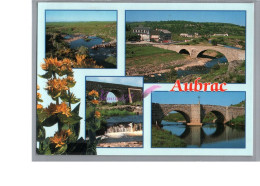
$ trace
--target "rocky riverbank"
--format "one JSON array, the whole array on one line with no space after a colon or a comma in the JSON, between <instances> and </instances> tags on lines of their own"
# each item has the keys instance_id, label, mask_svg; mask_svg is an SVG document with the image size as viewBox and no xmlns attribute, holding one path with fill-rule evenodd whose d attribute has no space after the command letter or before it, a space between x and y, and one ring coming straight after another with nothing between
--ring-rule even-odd
<instances>
[{"instance_id":1,"label":"rocky riverbank","mask_svg":"<svg viewBox=\"0 0 260 186\"><path fill-rule=\"evenodd\" d=\"M144 114L143 113L143 107L141 106L125 105L119 105L117 106L102 106L98 108L101 110L114 110L112 109L125 110L131 112L133 112L138 115Z\"/></svg>"},{"instance_id":2,"label":"rocky riverbank","mask_svg":"<svg viewBox=\"0 0 260 186\"><path fill-rule=\"evenodd\" d=\"M118 132L108 133L104 135L100 136L101 140L99 144L96 146L101 147L142 147L143 141L143 132L141 131L135 131L133 132Z\"/></svg>"},{"instance_id":3,"label":"rocky riverbank","mask_svg":"<svg viewBox=\"0 0 260 186\"><path fill-rule=\"evenodd\" d=\"M118 42L112 41L114 42L110 42L97 45L92 46L91 49L106 48L116 47L117 43Z\"/></svg>"},{"instance_id":4,"label":"rocky riverbank","mask_svg":"<svg viewBox=\"0 0 260 186\"><path fill-rule=\"evenodd\" d=\"M151 76L155 74L159 74L158 75L170 72L170 71L173 66L175 70L181 70L192 67L197 66L204 66L205 64L206 63L212 59L205 58L201 58L199 59L190 59L178 60L167 63L156 65L151 64L151 65L138 66L138 68L135 66L126 69L126 74L129 76L140 76L144 75L147 76Z\"/></svg>"}]
</instances>

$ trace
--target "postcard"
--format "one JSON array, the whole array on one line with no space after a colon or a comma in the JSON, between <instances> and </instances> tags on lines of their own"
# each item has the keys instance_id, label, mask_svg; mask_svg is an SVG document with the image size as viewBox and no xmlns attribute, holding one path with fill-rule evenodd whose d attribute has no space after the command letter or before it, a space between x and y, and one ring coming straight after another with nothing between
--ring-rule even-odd
<instances>
[{"instance_id":1,"label":"postcard","mask_svg":"<svg viewBox=\"0 0 260 186\"><path fill-rule=\"evenodd\" d=\"M36 96L33 128L34 129L33 151L38 158L61 158L76 155L83 157L96 157L104 155L131 156L233 156L253 156L254 99L254 4L250 3L184 3L153 3L149 4L139 3L139 7L132 3L54 3L38 2L37 13L37 57L35 62L36 70L35 77L37 81L34 92Z\"/></svg>"}]
</instances>

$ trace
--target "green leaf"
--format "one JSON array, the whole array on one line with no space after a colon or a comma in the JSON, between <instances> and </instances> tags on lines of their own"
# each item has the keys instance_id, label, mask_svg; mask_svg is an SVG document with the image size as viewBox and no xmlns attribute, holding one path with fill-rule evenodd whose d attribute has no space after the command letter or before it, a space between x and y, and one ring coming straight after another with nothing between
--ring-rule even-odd
<instances>
[{"instance_id":1,"label":"green leaf","mask_svg":"<svg viewBox=\"0 0 260 186\"><path fill-rule=\"evenodd\" d=\"M47 118L49 117L48 112L47 114L46 110L42 109L37 109L37 118L40 124Z\"/></svg>"},{"instance_id":2,"label":"green leaf","mask_svg":"<svg viewBox=\"0 0 260 186\"><path fill-rule=\"evenodd\" d=\"M80 100L80 99L73 97L71 99L71 104L75 104L81 101Z\"/></svg>"},{"instance_id":3,"label":"green leaf","mask_svg":"<svg viewBox=\"0 0 260 186\"><path fill-rule=\"evenodd\" d=\"M52 71L51 70L47 72L43 75L37 75L42 78L48 79L52 77Z\"/></svg>"},{"instance_id":4,"label":"green leaf","mask_svg":"<svg viewBox=\"0 0 260 186\"><path fill-rule=\"evenodd\" d=\"M54 115L52 115L44 120L42 123L42 127L43 126L49 127L52 126L58 122L58 118L56 114Z\"/></svg>"},{"instance_id":5,"label":"green leaf","mask_svg":"<svg viewBox=\"0 0 260 186\"><path fill-rule=\"evenodd\" d=\"M67 86L70 88L73 88L75 86L76 82L67 82Z\"/></svg>"},{"instance_id":6,"label":"green leaf","mask_svg":"<svg viewBox=\"0 0 260 186\"><path fill-rule=\"evenodd\" d=\"M46 133L44 128L40 125L37 126L36 140L40 142L45 140Z\"/></svg>"},{"instance_id":7,"label":"green leaf","mask_svg":"<svg viewBox=\"0 0 260 186\"><path fill-rule=\"evenodd\" d=\"M66 91L63 91L60 96L61 100L64 102L69 102L70 98Z\"/></svg>"},{"instance_id":8,"label":"green leaf","mask_svg":"<svg viewBox=\"0 0 260 186\"><path fill-rule=\"evenodd\" d=\"M61 123L65 124L69 124L72 125L77 123L80 122L80 121L82 118L73 112L71 112L72 116L67 117L66 115L60 113L59 112L58 117Z\"/></svg>"},{"instance_id":9,"label":"green leaf","mask_svg":"<svg viewBox=\"0 0 260 186\"><path fill-rule=\"evenodd\" d=\"M80 103L71 111L74 113L78 115L79 113Z\"/></svg>"},{"instance_id":10,"label":"green leaf","mask_svg":"<svg viewBox=\"0 0 260 186\"><path fill-rule=\"evenodd\" d=\"M57 150L53 153L56 154L61 154L65 153L65 152L67 149L67 144L64 145L59 148L54 149Z\"/></svg>"},{"instance_id":11,"label":"green leaf","mask_svg":"<svg viewBox=\"0 0 260 186\"><path fill-rule=\"evenodd\" d=\"M50 141L49 137L47 138L41 142L40 143L39 149L37 149L37 153L39 154L43 154L48 155L52 154L51 151L50 147L49 144L50 146Z\"/></svg>"}]
</instances>

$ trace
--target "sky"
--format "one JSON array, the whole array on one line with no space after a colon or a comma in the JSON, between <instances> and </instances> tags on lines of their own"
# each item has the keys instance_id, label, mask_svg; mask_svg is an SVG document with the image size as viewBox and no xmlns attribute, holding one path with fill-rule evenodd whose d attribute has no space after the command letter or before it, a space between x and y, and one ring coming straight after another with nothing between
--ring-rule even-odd
<instances>
[{"instance_id":1,"label":"sky","mask_svg":"<svg viewBox=\"0 0 260 186\"><path fill-rule=\"evenodd\" d=\"M143 87L143 78L141 77L86 77L86 80L89 81L93 81L109 83L119 84L126 85L141 87Z\"/></svg>"},{"instance_id":2,"label":"sky","mask_svg":"<svg viewBox=\"0 0 260 186\"><path fill-rule=\"evenodd\" d=\"M169 104L197 104L199 99L198 96L200 96L200 103L203 104L215 105L230 106L231 104L235 104L239 103L244 100L245 100L245 92L216 92L162 92L156 91L158 92L152 92L152 102L154 103Z\"/></svg>"},{"instance_id":3,"label":"sky","mask_svg":"<svg viewBox=\"0 0 260 186\"><path fill-rule=\"evenodd\" d=\"M58 10L60 11L54 10L49 10L47 11L46 12L46 22L80 22L99 21L116 21L117 19L117 12L115 11L85 11L79 11L81 10L76 11L72 11Z\"/></svg>"},{"instance_id":4,"label":"sky","mask_svg":"<svg viewBox=\"0 0 260 186\"><path fill-rule=\"evenodd\" d=\"M152 21L161 21L176 20L180 20L198 22L215 22L226 23L230 23L242 26L245 26L246 15L245 11L212 11L214 10L206 11L199 10L193 11L188 10L180 11L168 11L164 10L162 11L156 10L158 11L126 11L126 22L131 22Z\"/></svg>"}]
</instances>

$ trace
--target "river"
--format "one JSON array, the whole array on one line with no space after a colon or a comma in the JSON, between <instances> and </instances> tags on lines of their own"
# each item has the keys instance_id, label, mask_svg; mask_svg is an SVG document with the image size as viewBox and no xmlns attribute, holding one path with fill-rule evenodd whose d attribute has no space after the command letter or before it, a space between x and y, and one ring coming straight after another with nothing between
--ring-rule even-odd
<instances>
[{"instance_id":1,"label":"river","mask_svg":"<svg viewBox=\"0 0 260 186\"><path fill-rule=\"evenodd\" d=\"M101 142L100 140L100 144L109 143L129 142L142 142L143 140L142 130L140 131L129 132L129 130L125 128L128 127L129 127L128 123L139 124L142 126L143 129L143 115L129 115L125 116L114 116L107 119L107 127L110 127L122 124L123 122L124 124L124 129L121 130L125 132L116 132L110 133L108 132L103 136Z\"/></svg>"},{"instance_id":2,"label":"river","mask_svg":"<svg viewBox=\"0 0 260 186\"><path fill-rule=\"evenodd\" d=\"M97 65L101 65L105 68L116 68L116 65L109 63L105 61L107 58L111 56L115 58L117 57L117 51L116 47L105 48L91 49L91 47L97 45L101 44L105 44L106 43L102 43L103 39L95 36L90 36L87 38L91 40L87 41L84 39L80 39L73 41L70 42L70 48L75 49L80 48L78 47L84 46L88 48L89 53L92 58L96 61ZM64 37L66 38L64 39L69 39L73 37L74 36L68 35Z\"/></svg>"},{"instance_id":3,"label":"river","mask_svg":"<svg viewBox=\"0 0 260 186\"><path fill-rule=\"evenodd\" d=\"M192 74L206 74L210 71L213 66L220 63L223 64L228 62L225 56L222 56L222 57L214 59L213 59L209 61L203 66L196 66L183 70L178 70L177 72L177 76L179 77L186 76ZM167 80L167 75L166 73L158 75L159 74L154 74L153 73L154 77L146 76L144 78L146 83L151 83L162 82ZM223 47L236 49L240 50L240 48L231 46L223 45Z\"/></svg>"},{"instance_id":4,"label":"river","mask_svg":"<svg viewBox=\"0 0 260 186\"><path fill-rule=\"evenodd\" d=\"M170 131L173 134L178 136L182 139L187 143L187 148L241 148L245 148L245 131L242 129L233 128L229 126L221 124L205 123L204 123L202 127L198 126L188 126L182 123L165 121L164 120L162 121L163 129Z\"/></svg>"}]
</instances>

